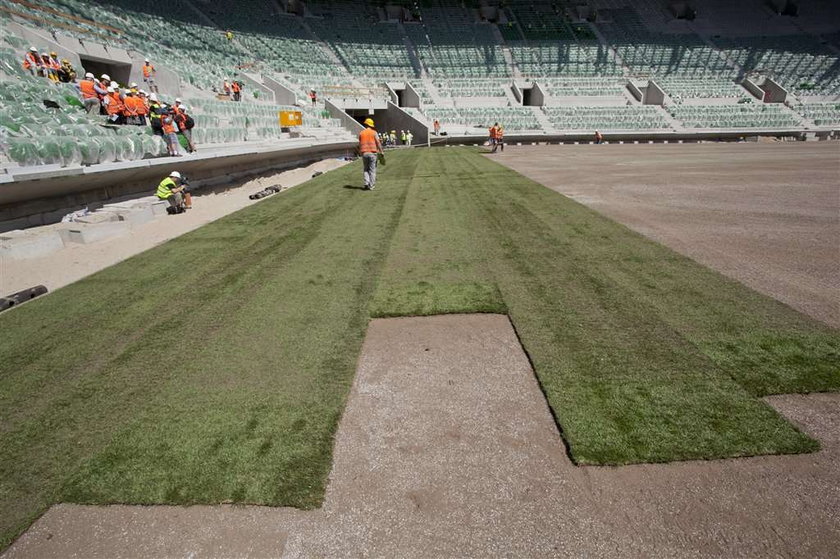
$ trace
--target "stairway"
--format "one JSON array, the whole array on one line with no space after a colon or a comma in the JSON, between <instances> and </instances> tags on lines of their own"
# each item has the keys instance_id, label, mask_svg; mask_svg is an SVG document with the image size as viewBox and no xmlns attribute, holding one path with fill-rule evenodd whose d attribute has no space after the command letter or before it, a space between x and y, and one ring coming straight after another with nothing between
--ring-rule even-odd
<instances>
[{"instance_id":1,"label":"stairway","mask_svg":"<svg viewBox=\"0 0 840 559\"><path fill-rule=\"evenodd\" d=\"M397 25L403 38L403 42L410 60L415 71L415 75L422 78L426 76L427 74L420 60L416 47L413 42L405 31L404 24L400 21Z\"/></svg>"},{"instance_id":2,"label":"stairway","mask_svg":"<svg viewBox=\"0 0 840 559\"><path fill-rule=\"evenodd\" d=\"M543 129L548 133L552 133L556 132L556 130L541 107L531 107L531 108L536 119L540 124Z\"/></svg>"}]
</instances>

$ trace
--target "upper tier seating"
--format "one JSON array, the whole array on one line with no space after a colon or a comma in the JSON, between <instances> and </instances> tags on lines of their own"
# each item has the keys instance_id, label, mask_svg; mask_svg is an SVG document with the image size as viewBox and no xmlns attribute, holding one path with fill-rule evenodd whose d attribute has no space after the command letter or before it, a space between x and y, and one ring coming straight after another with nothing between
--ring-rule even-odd
<instances>
[{"instance_id":1,"label":"upper tier seating","mask_svg":"<svg viewBox=\"0 0 840 559\"><path fill-rule=\"evenodd\" d=\"M699 79L673 76L655 77L655 82L676 102L686 99L705 98L745 98L749 95L742 87L730 80L712 78L708 77Z\"/></svg>"},{"instance_id":2,"label":"upper tier seating","mask_svg":"<svg viewBox=\"0 0 840 559\"><path fill-rule=\"evenodd\" d=\"M494 97L498 98L507 96L503 88L509 84L509 80L484 80L480 79L472 80L451 80L437 80L433 83L442 97Z\"/></svg>"},{"instance_id":3,"label":"upper tier seating","mask_svg":"<svg viewBox=\"0 0 840 559\"><path fill-rule=\"evenodd\" d=\"M614 78L610 79L598 78L542 78L537 81L544 89L548 95L554 97L577 96L602 96L623 97L626 84L626 80Z\"/></svg>"},{"instance_id":4,"label":"upper tier seating","mask_svg":"<svg viewBox=\"0 0 840 559\"><path fill-rule=\"evenodd\" d=\"M622 74L622 69L606 47L595 42L560 41L544 42L534 43L511 42L510 47L513 58L523 75L536 77L541 76L568 76L572 77L595 76L614 76Z\"/></svg>"}]
</instances>

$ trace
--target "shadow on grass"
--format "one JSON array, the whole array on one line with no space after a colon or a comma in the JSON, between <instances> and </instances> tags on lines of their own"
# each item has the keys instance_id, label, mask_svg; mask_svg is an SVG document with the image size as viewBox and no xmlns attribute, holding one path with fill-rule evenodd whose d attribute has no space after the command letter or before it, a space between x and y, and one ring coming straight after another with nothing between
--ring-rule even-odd
<instances>
[{"instance_id":1,"label":"shadow on grass","mask_svg":"<svg viewBox=\"0 0 840 559\"><path fill-rule=\"evenodd\" d=\"M342 186L345 189L366 190L364 187L355 185L346 184Z\"/></svg>"}]
</instances>

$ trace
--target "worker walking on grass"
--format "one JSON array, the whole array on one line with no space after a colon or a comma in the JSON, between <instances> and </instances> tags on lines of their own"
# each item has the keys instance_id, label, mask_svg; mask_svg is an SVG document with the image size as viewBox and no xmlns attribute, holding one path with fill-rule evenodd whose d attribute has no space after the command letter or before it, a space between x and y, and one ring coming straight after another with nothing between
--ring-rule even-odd
<instances>
[{"instance_id":1,"label":"worker walking on grass","mask_svg":"<svg viewBox=\"0 0 840 559\"><path fill-rule=\"evenodd\" d=\"M363 160L363 168L364 190L371 190L375 189L377 160L380 155L384 157L382 146L377 133L374 128L374 122L370 117L364 121L365 129L359 133L359 152Z\"/></svg>"}]
</instances>

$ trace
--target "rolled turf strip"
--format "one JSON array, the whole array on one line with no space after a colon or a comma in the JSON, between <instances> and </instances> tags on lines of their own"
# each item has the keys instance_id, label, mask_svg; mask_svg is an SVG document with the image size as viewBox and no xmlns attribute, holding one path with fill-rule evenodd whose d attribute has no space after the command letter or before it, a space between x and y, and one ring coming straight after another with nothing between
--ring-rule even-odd
<instances>
[{"instance_id":1,"label":"rolled turf strip","mask_svg":"<svg viewBox=\"0 0 840 559\"><path fill-rule=\"evenodd\" d=\"M0 312L7 310L15 306L47 293L48 289L42 285L37 286L20 291L5 297L0 298Z\"/></svg>"}]
</instances>

